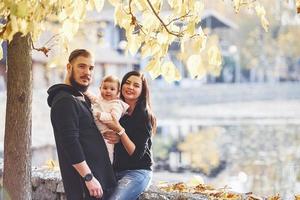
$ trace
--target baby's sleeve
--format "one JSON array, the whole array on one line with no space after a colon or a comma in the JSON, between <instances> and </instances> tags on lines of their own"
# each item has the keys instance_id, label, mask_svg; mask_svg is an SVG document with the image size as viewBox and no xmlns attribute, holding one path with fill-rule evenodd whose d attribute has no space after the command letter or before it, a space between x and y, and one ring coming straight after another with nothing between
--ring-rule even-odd
<instances>
[{"instance_id":1,"label":"baby's sleeve","mask_svg":"<svg viewBox=\"0 0 300 200\"><path fill-rule=\"evenodd\" d=\"M97 116L100 112L100 121L107 121L112 120L112 115L107 109L107 111L106 113L105 107L102 106L101 101L97 100L96 99L95 104L92 105L92 111L95 118L95 119L99 118Z\"/></svg>"},{"instance_id":2,"label":"baby's sleeve","mask_svg":"<svg viewBox=\"0 0 300 200\"><path fill-rule=\"evenodd\" d=\"M115 118L119 120L126 112L129 107L129 105L124 102L120 100L116 101L118 102L115 102L112 108L111 114L112 113L115 117Z\"/></svg>"}]
</instances>

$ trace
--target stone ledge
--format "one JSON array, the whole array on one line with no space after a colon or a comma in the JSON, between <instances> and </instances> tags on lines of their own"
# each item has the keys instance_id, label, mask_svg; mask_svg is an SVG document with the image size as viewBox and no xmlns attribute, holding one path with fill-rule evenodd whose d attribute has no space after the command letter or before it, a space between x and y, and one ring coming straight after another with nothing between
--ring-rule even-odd
<instances>
[{"instance_id":1,"label":"stone ledge","mask_svg":"<svg viewBox=\"0 0 300 200\"><path fill-rule=\"evenodd\" d=\"M66 199L60 173L58 170L52 170L44 168L34 168L32 171L32 200L66 200ZM172 192L167 192L163 191L156 187L152 185L148 190L141 195L140 200L209 200L209 198L203 195L197 194L184 193ZM2 180L2 164L0 159L0 177Z\"/></svg>"},{"instance_id":2,"label":"stone ledge","mask_svg":"<svg viewBox=\"0 0 300 200\"><path fill-rule=\"evenodd\" d=\"M66 200L66 196L65 196L62 182L60 172L59 170L53 170L45 168L34 168L32 171L32 180L31 178L32 186L32 200ZM220 198L215 198L212 196L208 196L201 194L184 193L176 192L167 192L160 190L157 186L151 185L149 189L140 196L139 200L220 200ZM242 196L232 199L247 200L252 199L256 199L267 200L267 198L261 198L263 197L255 198L250 198L245 194L238 194ZM2 161L0 158L0 179L2 183ZM0 200L2 195L3 190L2 189L2 184L0 184Z\"/></svg>"}]
</instances>

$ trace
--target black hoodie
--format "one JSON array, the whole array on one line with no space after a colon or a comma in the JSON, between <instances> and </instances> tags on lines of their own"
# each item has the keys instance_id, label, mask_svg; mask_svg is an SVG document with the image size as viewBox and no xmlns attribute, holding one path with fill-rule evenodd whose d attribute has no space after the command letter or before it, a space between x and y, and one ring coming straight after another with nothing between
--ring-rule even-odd
<instances>
[{"instance_id":1,"label":"black hoodie","mask_svg":"<svg viewBox=\"0 0 300 200\"><path fill-rule=\"evenodd\" d=\"M74 200L79 199L93 199L87 196L89 196L83 180L79 174L72 165L79 163L85 160L90 168L95 177L100 183L104 191L110 189L115 186L116 182L115 178L109 158L107 149L103 138L96 126L90 108L90 101L78 91L71 86L63 84L58 84L49 88L48 93L48 104L51 108L51 120L54 132L59 162L65 190L68 199ZM83 197L85 194L86 198Z\"/></svg>"}]
</instances>

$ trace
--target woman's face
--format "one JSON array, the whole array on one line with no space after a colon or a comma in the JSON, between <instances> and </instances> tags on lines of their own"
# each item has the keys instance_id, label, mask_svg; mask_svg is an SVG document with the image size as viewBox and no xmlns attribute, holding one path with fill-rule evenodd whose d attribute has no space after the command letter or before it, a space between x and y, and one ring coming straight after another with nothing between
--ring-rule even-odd
<instances>
[{"instance_id":1,"label":"woman's face","mask_svg":"<svg viewBox=\"0 0 300 200\"><path fill-rule=\"evenodd\" d=\"M142 82L141 77L132 75L126 80L122 87L122 92L121 90L123 97L124 95L125 102L134 101L136 102L141 94L142 90Z\"/></svg>"}]
</instances>

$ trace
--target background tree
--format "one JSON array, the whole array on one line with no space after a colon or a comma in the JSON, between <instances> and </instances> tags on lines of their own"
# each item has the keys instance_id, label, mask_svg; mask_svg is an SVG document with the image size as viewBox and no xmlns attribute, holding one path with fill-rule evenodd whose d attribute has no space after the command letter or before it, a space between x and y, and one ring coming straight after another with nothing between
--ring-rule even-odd
<instances>
[{"instance_id":1,"label":"background tree","mask_svg":"<svg viewBox=\"0 0 300 200\"><path fill-rule=\"evenodd\" d=\"M182 152L190 161L192 169L200 171L207 175L211 173L213 169L217 168L220 164L221 160L220 159L220 155L218 147L216 143L218 136L221 132L220 128L214 127L209 127L199 131L200 132L192 133L188 134L184 140L180 143L179 143L178 147Z\"/></svg>"},{"instance_id":2,"label":"background tree","mask_svg":"<svg viewBox=\"0 0 300 200\"><path fill-rule=\"evenodd\" d=\"M67 50L68 43L77 31L80 23L82 23L87 10L94 9L101 10L104 4L104 0L66 0L62 1L44 0L5 0L0 2L0 15L4 22L0 27L0 44L4 40L9 42L7 62L8 66L7 104L5 134L4 165L4 187L11 199L30 199L30 161L32 82L31 53L32 48L47 54L50 49L46 46L37 49L33 43L46 28L45 23L51 21L62 25L59 31L59 44ZM205 47L207 36L201 29L194 28L201 22L201 17L204 6L203 1L195 0L170 0L166 1L160 0L108 0L115 8L115 23L125 29L127 41L127 50L133 54L140 50L143 57L149 56L150 60L147 69L153 78L162 75L167 81L180 80L180 73L173 63L165 59L170 43L179 42L183 53L186 48L186 43L192 41L196 44L191 56L200 55L201 51L208 48L208 63L218 69L221 64L219 46ZM237 12L243 7L256 10L264 28L268 29L268 22L265 16L265 12L258 0L234 0L229 2ZM198 71L202 72L198 66L192 66L192 77L197 76ZM164 17L161 13L163 9L169 11L169 15ZM0 60L2 57L2 51L0 51Z\"/></svg>"}]
</instances>

